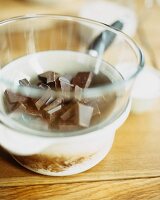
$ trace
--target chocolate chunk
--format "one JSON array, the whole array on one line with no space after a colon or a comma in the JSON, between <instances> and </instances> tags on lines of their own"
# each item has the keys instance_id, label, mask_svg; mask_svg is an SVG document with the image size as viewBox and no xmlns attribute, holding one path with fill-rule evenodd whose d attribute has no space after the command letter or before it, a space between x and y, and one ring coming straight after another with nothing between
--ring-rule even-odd
<instances>
[{"instance_id":1,"label":"chocolate chunk","mask_svg":"<svg viewBox=\"0 0 160 200\"><path fill-rule=\"evenodd\" d=\"M55 96L54 95L50 95L49 99L46 101L45 105L49 105L51 103L55 100Z\"/></svg>"},{"instance_id":2,"label":"chocolate chunk","mask_svg":"<svg viewBox=\"0 0 160 200\"><path fill-rule=\"evenodd\" d=\"M62 107L60 104L59 106L57 106L46 112L49 112L47 113L51 115L60 110Z\"/></svg>"},{"instance_id":3,"label":"chocolate chunk","mask_svg":"<svg viewBox=\"0 0 160 200\"><path fill-rule=\"evenodd\" d=\"M38 87L42 89L49 89L50 87L48 85L41 82L39 84L38 82Z\"/></svg>"},{"instance_id":4,"label":"chocolate chunk","mask_svg":"<svg viewBox=\"0 0 160 200\"><path fill-rule=\"evenodd\" d=\"M75 96L75 100L76 99L80 101L82 98L83 93L83 89L77 85L75 87L75 94L74 92Z\"/></svg>"},{"instance_id":5,"label":"chocolate chunk","mask_svg":"<svg viewBox=\"0 0 160 200\"><path fill-rule=\"evenodd\" d=\"M20 81L19 79L19 84L22 86L30 86L30 82L26 79L21 79Z\"/></svg>"},{"instance_id":6,"label":"chocolate chunk","mask_svg":"<svg viewBox=\"0 0 160 200\"><path fill-rule=\"evenodd\" d=\"M61 76L60 75L59 80L66 83L67 84L71 85L71 83L70 83L72 79L72 76L68 74L67 74L63 76Z\"/></svg>"},{"instance_id":7,"label":"chocolate chunk","mask_svg":"<svg viewBox=\"0 0 160 200\"><path fill-rule=\"evenodd\" d=\"M76 113L76 108L75 104L71 104L73 105L67 106L68 108L66 110L60 117L63 121L66 121L72 118L73 117L75 117L76 119L75 113L76 115L75 111Z\"/></svg>"},{"instance_id":8,"label":"chocolate chunk","mask_svg":"<svg viewBox=\"0 0 160 200\"><path fill-rule=\"evenodd\" d=\"M56 90L60 90L60 88L61 88L59 79L58 77L54 83L53 82L48 84L50 87L52 89L58 91Z\"/></svg>"},{"instance_id":9,"label":"chocolate chunk","mask_svg":"<svg viewBox=\"0 0 160 200\"><path fill-rule=\"evenodd\" d=\"M70 82L69 78L68 80L67 77L61 76L59 78L59 81L65 83L69 85L71 85Z\"/></svg>"},{"instance_id":10,"label":"chocolate chunk","mask_svg":"<svg viewBox=\"0 0 160 200\"><path fill-rule=\"evenodd\" d=\"M69 123L70 124L83 127L89 127L93 112L93 107L89 106L79 103L76 102L69 106L68 107L64 113L63 111L63 113L60 117L63 121L64 122L67 124Z\"/></svg>"},{"instance_id":11,"label":"chocolate chunk","mask_svg":"<svg viewBox=\"0 0 160 200\"><path fill-rule=\"evenodd\" d=\"M49 90L45 91L45 92L41 98L37 101L36 101L35 105L39 111L43 106L45 106L46 105L55 99L55 96L54 98L53 94L51 90Z\"/></svg>"},{"instance_id":12,"label":"chocolate chunk","mask_svg":"<svg viewBox=\"0 0 160 200\"><path fill-rule=\"evenodd\" d=\"M74 78L73 78L71 83L75 86L77 85L82 88L88 88L90 85L92 81L93 75L93 73L91 72L79 72L79 74L78 72Z\"/></svg>"},{"instance_id":13,"label":"chocolate chunk","mask_svg":"<svg viewBox=\"0 0 160 200\"><path fill-rule=\"evenodd\" d=\"M25 102L29 99L28 98L19 94L11 92L12 91L6 90L5 90L4 94L9 103L13 104L14 103L20 103Z\"/></svg>"},{"instance_id":14,"label":"chocolate chunk","mask_svg":"<svg viewBox=\"0 0 160 200\"><path fill-rule=\"evenodd\" d=\"M60 77L59 79L61 88L62 96L63 98L67 100L68 99L70 99L71 93L70 94L71 90L71 86L73 85L71 85L69 80L65 77Z\"/></svg>"},{"instance_id":15,"label":"chocolate chunk","mask_svg":"<svg viewBox=\"0 0 160 200\"><path fill-rule=\"evenodd\" d=\"M35 116L40 117L41 115L41 114L33 103L32 100L29 100L25 103L20 103L14 111L17 112L21 112L32 116L37 117Z\"/></svg>"},{"instance_id":16,"label":"chocolate chunk","mask_svg":"<svg viewBox=\"0 0 160 200\"><path fill-rule=\"evenodd\" d=\"M40 80L44 83L48 83L46 84L53 82L57 81L56 80L59 76L59 74L55 72L50 71L46 71L48 72L45 72L41 74L38 75L39 80Z\"/></svg>"},{"instance_id":17,"label":"chocolate chunk","mask_svg":"<svg viewBox=\"0 0 160 200\"><path fill-rule=\"evenodd\" d=\"M61 104L62 104L63 100L63 98L58 98L56 99L50 104L43 109L43 110L48 112Z\"/></svg>"},{"instance_id":18,"label":"chocolate chunk","mask_svg":"<svg viewBox=\"0 0 160 200\"><path fill-rule=\"evenodd\" d=\"M20 105L17 107L15 111L18 112L24 112L22 113L26 112L26 104L25 106L22 102L22 104L18 104Z\"/></svg>"},{"instance_id":19,"label":"chocolate chunk","mask_svg":"<svg viewBox=\"0 0 160 200\"><path fill-rule=\"evenodd\" d=\"M95 98L97 99L83 99L82 103L83 103L89 106L93 107L93 116L98 115L100 115L101 114L99 106L99 100L100 102L99 98ZM101 101L100 103L102 103ZM102 105L104 105L103 103Z\"/></svg>"},{"instance_id":20,"label":"chocolate chunk","mask_svg":"<svg viewBox=\"0 0 160 200\"><path fill-rule=\"evenodd\" d=\"M19 104L20 103L11 103L6 99L8 98L4 98L4 102L6 110L6 111L10 113L11 112L12 112L18 108Z\"/></svg>"},{"instance_id":21,"label":"chocolate chunk","mask_svg":"<svg viewBox=\"0 0 160 200\"><path fill-rule=\"evenodd\" d=\"M43 96L39 99L38 99L35 101L34 99L35 104L36 102L37 101L39 100L43 105L43 102L42 101L46 100L44 103L44 105L47 105L51 103L55 98L55 96L53 92L52 92L50 87L49 86L49 85L42 83L38 83L38 86L39 88L44 90L45 92ZM44 96L44 100L43 99ZM39 102L38 103L39 105Z\"/></svg>"},{"instance_id":22,"label":"chocolate chunk","mask_svg":"<svg viewBox=\"0 0 160 200\"><path fill-rule=\"evenodd\" d=\"M62 108L62 105L59 105L55 107L50 110L46 111L43 110L42 112L42 116L48 121L49 126L52 126L52 128L54 124L57 123L57 118L58 118Z\"/></svg>"},{"instance_id":23,"label":"chocolate chunk","mask_svg":"<svg viewBox=\"0 0 160 200\"><path fill-rule=\"evenodd\" d=\"M58 115L61 111L63 105L62 104L63 100L62 98L58 98L55 100L50 104L43 109L42 112L43 117L48 120L48 122L51 126L51 122L52 124L56 119Z\"/></svg>"},{"instance_id":24,"label":"chocolate chunk","mask_svg":"<svg viewBox=\"0 0 160 200\"><path fill-rule=\"evenodd\" d=\"M80 126L85 127L89 127L90 125L91 119L93 115L93 107L89 106L79 103L78 104L78 122Z\"/></svg>"},{"instance_id":25,"label":"chocolate chunk","mask_svg":"<svg viewBox=\"0 0 160 200\"><path fill-rule=\"evenodd\" d=\"M26 97L10 91L7 90L4 92L5 96L5 102L6 108L8 112L14 112L12 111L18 112L23 111L24 113L24 103L28 103L27 102L29 98Z\"/></svg>"},{"instance_id":26,"label":"chocolate chunk","mask_svg":"<svg viewBox=\"0 0 160 200\"><path fill-rule=\"evenodd\" d=\"M26 110L24 112L29 115L34 116L36 116L39 117L37 116L41 117L42 115L40 111L39 113L39 111L33 102L32 99L30 100L25 104L24 103Z\"/></svg>"},{"instance_id":27,"label":"chocolate chunk","mask_svg":"<svg viewBox=\"0 0 160 200\"><path fill-rule=\"evenodd\" d=\"M50 110L46 112L42 111L44 112L42 113L44 117L48 120L49 125L51 126L55 123L57 123L57 117L58 117L62 107L62 105L59 105Z\"/></svg>"},{"instance_id":28,"label":"chocolate chunk","mask_svg":"<svg viewBox=\"0 0 160 200\"><path fill-rule=\"evenodd\" d=\"M20 114L25 113L26 115L27 111L26 108L27 110L27 108L25 104L21 103L22 104L18 104L20 105L13 111L17 113L22 113Z\"/></svg>"}]
</instances>

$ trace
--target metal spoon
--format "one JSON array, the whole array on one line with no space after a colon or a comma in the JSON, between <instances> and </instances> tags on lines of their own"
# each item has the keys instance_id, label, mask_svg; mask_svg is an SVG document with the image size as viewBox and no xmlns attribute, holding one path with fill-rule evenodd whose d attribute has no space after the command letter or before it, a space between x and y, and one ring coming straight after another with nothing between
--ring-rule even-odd
<instances>
[{"instance_id":1,"label":"metal spoon","mask_svg":"<svg viewBox=\"0 0 160 200\"><path fill-rule=\"evenodd\" d=\"M102 32L101 32L92 42L88 47L88 51L90 55L95 56L102 54L102 44L103 46L103 52L111 45L114 40L116 36L116 34L110 31L106 30ZM123 23L120 21L119 20L115 21L115 22L111 24L111 27L115 29L122 30L123 26Z\"/></svg>"}]
</instances>

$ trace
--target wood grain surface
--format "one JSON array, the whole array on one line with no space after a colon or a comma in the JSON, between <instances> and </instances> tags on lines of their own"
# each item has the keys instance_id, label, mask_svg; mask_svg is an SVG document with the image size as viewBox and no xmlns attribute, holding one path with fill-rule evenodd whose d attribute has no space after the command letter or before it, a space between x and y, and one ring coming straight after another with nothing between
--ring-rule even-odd
<instances>
[{"instance_id":1,"label":"wood grain surface","mask_svg":"<svg viewBox=\"0 0 160 200\"><path fill-rule=\"evenodd\" d=\"M8 153L1 149L0 150L0 200L10 200L14 199L19 200L23 199L26 200L54 200L70 200L79 199L98 200L102 199L111 200L160 200L160 108L160 104L151 112L138 115L131 114L125 123L117 132L113 147L108 155L100 164L85 172L77 175L65 177L50 177L36 174L20 166ZM147 64L157 66L155 67L160 68L160 26L156 25L160 22L160 7L155 7L145 12L139 12L142 8L142 1L137 1L137 7L140 19L139 27L135 39L144 50L146 58ZM45 6L27 4L25 1L7 0L0 4L0 20L11 16L28 13L29 11L42 12L50 12L50 10L54 11L55 13L64 14L76 13L83 1L77 0L77 4L65 7L57 6L58 7L53 6L49 8Z\"/></svg>"},{"instance_id":2,"label":"wood grain surface","mask_svg":"<svg viewBox=\"0 0 160 200\"><path fill-rule=\"evenodd\" d=\"M31 185L27 187L12 187L6 188L0 187L0 199L7 200L15 199L20 200L24 199L25 200L45 200L43 199L52 200L54 199L59 200L75 200L79 199L92 200L141 200L160 200L160 178L147 178L145 179L122 180L112 181L106 181L86 182L80 183L60 184L38 185Z\"/></svg>"}]
</instances>

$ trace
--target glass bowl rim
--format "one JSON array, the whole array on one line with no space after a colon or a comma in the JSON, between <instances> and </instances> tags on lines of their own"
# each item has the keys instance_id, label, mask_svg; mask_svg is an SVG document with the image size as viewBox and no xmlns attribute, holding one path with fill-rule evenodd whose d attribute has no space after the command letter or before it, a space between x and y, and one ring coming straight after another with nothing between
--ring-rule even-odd
<instances>
[{"instance_id":1,"label":"glass bowl rim","mask_svg":"<svg viewBox=\"0 0 160 200\"><path fill-rule=\"evenodd\" d=\"M118 88L121 87L129 82L135 78L143 68L144 66L144 57L142 52L135 42L127 35L121 31L113 28L110 26L106 24L93 20L80 17L71 16L67 15L63 15L45 14L30 14L28 15L24 15L11 18L3 20L0 21L0 27L17 21L31 19L36 19L45 18L61 20L67 20L74 21L91 23L97 25L101 26L106 27L106 29L118 35L121 35L122 38L128 42L134 51L138 60L137 68L136 72L131 75L128 79L123 79L114 83L105 85L104 86L100 86L99 85L98 90L112 91L114 88ZM81 131L77 130L79 131L75 131L71 132L71 134L67 132L59 132L61 133L60 136L58 131L54 131L54 135L50 137L63 137L66 135L68 136L66 137L72 136L76 136L81 135ZM95 88L91 88L92 92L94 92ZM85 130L82 134L87 133ZM3 115L1 112L0 115ZM92 130L91 132L95 130L90 129ZM31 134L31 133L29 134L34 135L36 134ZM15 131L19 131L21 130L17 130ZM28 134L28 130L26 133ZM49 131L45 131L46 133ZM122 113L124 111L123 109ZM87 127L86 131L88 129ZM37 136L42 136L40 135L39 135ZM46 136L44 137L49 137L47 136Z\"/></svg>"}]
</instances>

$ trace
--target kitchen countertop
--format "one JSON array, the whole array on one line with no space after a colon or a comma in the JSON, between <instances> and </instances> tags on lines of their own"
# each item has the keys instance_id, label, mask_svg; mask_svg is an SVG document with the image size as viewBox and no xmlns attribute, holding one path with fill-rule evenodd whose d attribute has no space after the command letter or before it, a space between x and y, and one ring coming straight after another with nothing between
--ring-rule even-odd
<instances>
[{"instance_id":1,"label":"kitchen countertop","mask_svg":"<svg viewBox=\"0 0 160 200\"><path fill-rule=\"evenodd\" d=\"M58 200L69 200L80 199L97 200L101 199L110 200L126 200L130 199L139 200L160 200L160 109L155 109L153 112L136 115L137 114L131 114L123 126L118 129L112 149L105 159L96 166L86 172L76 175L65 177L50 177L36 174L20 166L8 153L1 149L0 150L0 199L5 200L9 200L14 199L19 200L26 199L51 200L55 199ZM146 62L160 68L160 39L160 26L156 26L160 19L160 8L154 7L150 12L147 19L144 18L138 29L135 39L143 48L146 55ZM7 0L0 4L0 19L4 19L12 16L24 14L30 12L45 12L46 8L48 12L63 14L72 14L76 13L77 7L81 5L82 1L77 1L78 4L65 9L60 6L54 6L48 10L46 6L32 5L22 1L15 1ZM141 10L142 5L139 3L136 9Z\"/></svg>"}]
</instances>

